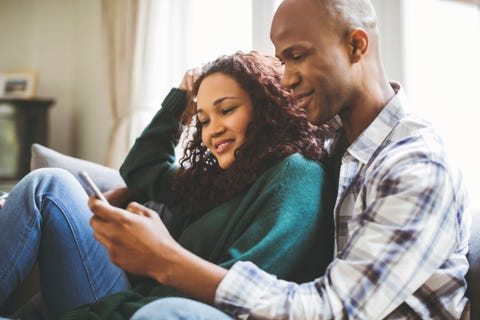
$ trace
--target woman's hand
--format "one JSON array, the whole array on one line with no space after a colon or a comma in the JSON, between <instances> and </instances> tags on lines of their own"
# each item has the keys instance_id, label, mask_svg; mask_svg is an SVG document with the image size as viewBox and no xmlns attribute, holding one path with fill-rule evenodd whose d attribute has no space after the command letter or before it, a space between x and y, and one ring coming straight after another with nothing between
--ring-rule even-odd
<instances>
[{"instance_id":1,"label":"woman's hand","mask_svg":"<svg viewBox=\"0 0 480 320\"><path fill-rule=\"evenodd\" d=\"M192 92L193 90L194 83L198 77L202 69L198 68L193 68L195 69L190 69L185 72L183 79L179 87L179 88L188 92Z\"/></svg>"}]
</instances>

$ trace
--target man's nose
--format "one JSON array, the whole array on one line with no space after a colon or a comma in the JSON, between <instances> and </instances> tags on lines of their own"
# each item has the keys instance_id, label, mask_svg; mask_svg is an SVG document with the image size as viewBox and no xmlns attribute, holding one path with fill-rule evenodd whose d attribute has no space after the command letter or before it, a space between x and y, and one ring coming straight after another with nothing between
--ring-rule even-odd
<instances>
[{"instance_id":1,"label":"man's nose","mask_svg":"<svg viewBox=\"0 0 480 320\"><path fill-rule=\"evenodd\" d=\"M281 84L285 87L289 89L293 89L297 86L300 81L300 77L297 71L293 70L289 68L285 67L283 76L281 80Z\"/></svg>"}]
</instances>

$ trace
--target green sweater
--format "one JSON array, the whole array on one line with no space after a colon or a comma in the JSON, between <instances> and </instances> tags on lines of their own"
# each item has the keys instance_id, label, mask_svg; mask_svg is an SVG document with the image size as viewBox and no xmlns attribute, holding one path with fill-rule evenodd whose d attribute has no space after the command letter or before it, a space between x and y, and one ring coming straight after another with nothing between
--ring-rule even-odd
<instances>
[{"instance_id":1,"label":"green sweater","mask_svg":"<svg viewBox=\"0 0 480 320\"><path fill-rule=\"evenodd\" d=\"M217 207L194 221L186 221L183 215L179 214L180 206L170 205L173 216L166 225L169 231L184 248L209 261L229 269L237 261L251 261L266 271L286 280L300 282L311 280L323 274L333 255L333 233L332 216L333 197L331 193L332 188L320 163L305 158L299 154L293 154L274 165L263 174L245 194L241 194ZM163 103L163 107L135 143L120 170L129 188L140 201L150 199L165 203L171 193L170 171L175 169L174 141L172 137L178 128L178 120L186 101L184 92L173 88ZM130 290L108 296L97 302L80 308L68 314L66 319L127 319L141 306L160 297L183 295L172 288L161 285L150 279L137 279Z\"/></svg>"}]
</instances>

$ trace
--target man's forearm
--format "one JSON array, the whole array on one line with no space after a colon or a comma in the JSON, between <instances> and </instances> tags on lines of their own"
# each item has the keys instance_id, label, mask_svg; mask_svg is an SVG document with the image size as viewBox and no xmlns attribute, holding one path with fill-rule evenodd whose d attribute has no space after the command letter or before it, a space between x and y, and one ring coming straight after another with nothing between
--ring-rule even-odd
<instances>
[{"instance_id":1,"label":"man's forearm","mask_svg":"<svg viewBox=\"0 0 480 320\"><path fill-rule=\"evenodd\" d=\"M169 255L169 263L164 267L159 268L153 272L154 278L161 283L173 287L186 293L197 299L213 305L217 288L219 284L228 271L219 266L204 260L179 246L172 249L172 251ZM165 259L165 252L162 256L162 260Z\"/></svg>"}]
</instances>

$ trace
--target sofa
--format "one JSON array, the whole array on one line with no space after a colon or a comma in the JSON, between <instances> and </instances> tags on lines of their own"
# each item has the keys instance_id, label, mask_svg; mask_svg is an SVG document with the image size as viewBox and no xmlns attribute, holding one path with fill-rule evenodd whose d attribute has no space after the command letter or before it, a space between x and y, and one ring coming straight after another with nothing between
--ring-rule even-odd
<instances>
[{"instance_id":1,"label":"sofa","mask_svg":"<svg viewBox=\"0 0 480 320\"><path fill-rule=\"evenodd\" d=\"M33 144L31 148L31 170L44 167L58 167L66 169L79 178L79 174L82 170L86 170L91 176L102 192L117 187L126 186L118 171L92 162L68 156L55 151L39 144ZM43 319L40 294L38 294L39 284L37 275L39 271L35 268L22 285L10 298L7 304L7 310L0 310L0 315L7 315L18 309L16 316L22 319ZM470 315L466 314L464 319L480 319L480 211L472 211L472 223L470 245L468 257L470 265L469 271L467 276L468 286L468 295L470 299Z\"/></svg>"}]
</instances>

